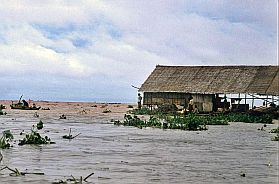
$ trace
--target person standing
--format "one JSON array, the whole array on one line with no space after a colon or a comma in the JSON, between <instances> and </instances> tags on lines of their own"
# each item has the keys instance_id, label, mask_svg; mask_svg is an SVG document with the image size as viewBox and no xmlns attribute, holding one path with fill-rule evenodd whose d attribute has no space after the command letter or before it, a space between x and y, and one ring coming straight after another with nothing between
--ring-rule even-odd
<instances>
[{"instance_id":1,"label":"person standing","mask_svg":"<svg viewBox=\"0 0 279 184\"><path fill-rule=\"evenodd\" d=\"M138 93L138 109L141 109L141 104L142 98L140 93Z\"/></svg>"},{"instance_id":2,"label":"person standing","mask_svg":"<svg viewBox=\"0 0 279 184\"><path fill-rule=\"evenodd\" d=\"M193 107L194 103L193 98L191 95L188 99L188 110L190 113L193 112L194 108Z\"/></svg>"}]
</instances>

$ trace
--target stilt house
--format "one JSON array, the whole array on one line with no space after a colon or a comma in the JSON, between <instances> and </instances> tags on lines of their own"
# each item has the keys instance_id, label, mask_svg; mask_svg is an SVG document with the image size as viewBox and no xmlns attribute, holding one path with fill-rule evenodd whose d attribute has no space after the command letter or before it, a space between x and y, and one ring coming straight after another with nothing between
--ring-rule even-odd
<instances>
[{"instance_id":1,"label":"stilt house","mask_svg":"<svg viewBox=\"0 0 279 184\"><path fill-rule=\"evenodd\" d=\"M278 103L279 89L279 66L164 66L158 65L142 85L138 91L143 93L143 105L152 107L164 104L173 104L183 106L187 106L189 102L189 97L193 97L194 104L198 108L200 112L209 112L218 110L220 108L231 108L241 110L247 110L250 108L254 107L254 100L261 99L266 105L269 103Z\"/></svg>"}]
</instances>

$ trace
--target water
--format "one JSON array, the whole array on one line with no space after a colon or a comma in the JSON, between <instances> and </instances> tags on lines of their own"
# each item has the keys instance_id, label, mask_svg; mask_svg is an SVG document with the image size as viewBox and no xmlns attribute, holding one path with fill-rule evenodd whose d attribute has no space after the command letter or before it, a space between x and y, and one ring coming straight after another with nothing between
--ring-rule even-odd
<instances>
[{"instance_id":1,"label":"water","mask_svg":"<svg viewBox=\"0 0 279 184\"><path fill-rule=\"evenodd\" d=\"M231 123L227 126L210 126L208 131L195 132L187 131L152 129L154 128L141 129L130 127L114 126L109 119L121 119L124 115L115 107L112 113L105 114L88 106L88 114L81 114L77 112L84 107L76 105L71 107L52 107L50 111L37 111L44 123L43 135L47 135L57 144L45 145L30 145L18 146L16 141L13 148L2 150L4 158L0 164L1 168L5 165L27 172L42 172L46 175L29 175L17 177L9 176L10 170L0 171L0 183L9 183L13 184L22 183L49 183L73 176L77 178L86 176L93 172L93 176L88 179L88 183L221 183L273 183L278 184L278 142L270 141L275 134L267 133L278 125L268 125L265 132L257 130L262 124ZM22 130L29 131L31 126L37 123L39 119L33 117L34 111L5 110L10 114L0 117L0 131L10 129L17 140L24 137L19 135ZM60 138L68 133L71 127L73 135L83 133L71 141ZM66 112L67 120L59 120L60 112ZM241 177L240 173L245 173L247 177Z\"/></svg>"}]
</instances>

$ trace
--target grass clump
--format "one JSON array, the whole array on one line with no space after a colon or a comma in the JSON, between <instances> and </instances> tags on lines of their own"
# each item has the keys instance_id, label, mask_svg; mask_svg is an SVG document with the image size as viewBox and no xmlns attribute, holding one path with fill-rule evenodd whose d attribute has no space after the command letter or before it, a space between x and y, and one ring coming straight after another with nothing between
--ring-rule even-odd
<instances>
[{"instance_id":1,"label":"grass clump","mask_svg":"<svg viewBox=\"0 0 279 184\"><path fill-rule=\"evenodd\" d=\"M19 144L17 145L34 144L48 144L53 143L49 137L45 136L46 137L41 136L39 132L37 131L43 128L43 123L41 120L37 123L36 127L34 124L31 129L31 133L25 135L25 137L21 140L19 140Z\"/></svg>"},{"instance_id":2,"label":"grass clump","mask_svg":"<svg viewBox=\"0 0 279 184\"><path fill-rule=\"evenodd\" d=\"M0 148L3 149L10 148L11 146L9 142L11 142L13 139L13 135L10 130L6 130L2 132L2 137L0 139Z\"/></svg>"}]
</instances>

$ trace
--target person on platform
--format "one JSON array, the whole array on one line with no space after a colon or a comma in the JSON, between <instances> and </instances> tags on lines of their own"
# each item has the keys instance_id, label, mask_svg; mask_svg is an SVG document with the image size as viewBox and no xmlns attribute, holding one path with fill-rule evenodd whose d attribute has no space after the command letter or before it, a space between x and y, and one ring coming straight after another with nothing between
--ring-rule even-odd
<instances>
[{"instance_id":1,"label":"person on platform","mask_svg":"<svg viewBox=\"0 0 279 184\"><path fill-rule=\"evenodd\" d=\"M142 97L140 93L138 93L138 109L141 109L141 105Z\"/></svg>"}]
</instances>

